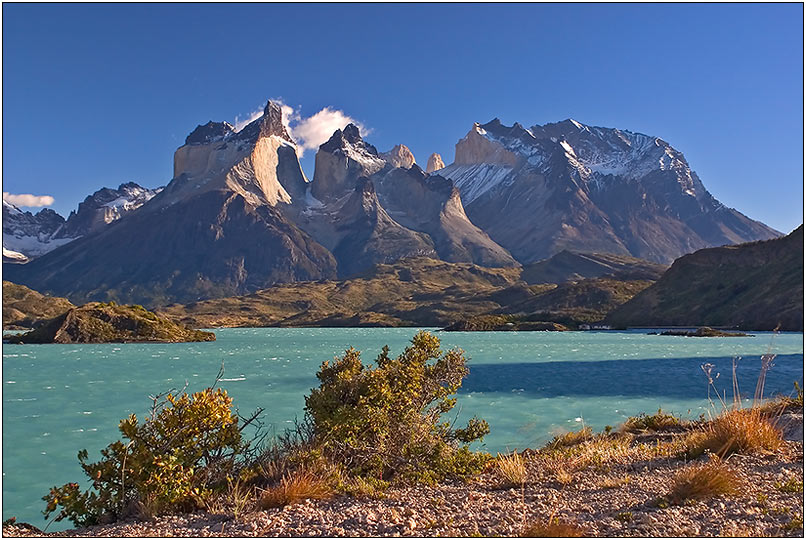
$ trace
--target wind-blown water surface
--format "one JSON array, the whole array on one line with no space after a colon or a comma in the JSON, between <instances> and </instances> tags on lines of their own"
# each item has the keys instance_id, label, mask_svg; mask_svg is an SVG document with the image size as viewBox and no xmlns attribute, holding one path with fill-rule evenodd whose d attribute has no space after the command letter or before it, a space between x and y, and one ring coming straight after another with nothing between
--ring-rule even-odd
<instances>
[{"instance_id":1,"label":"wind-blown water surface","mask_svg":"<svg viewBox=\"0 0 806 540\"><path fill-rule=\"evenodd\" d=\"M264 406L264 423L271 433L281 432L302 416L305 394L317 384L315 373L322 362L340 354L351 345L364 352L363 359L372 361L385 343L390 345L393 354L400 353L417 329L216 329L217 342L181 344L37 345L3 346L3 519L13 516L44 528L42 497L51 486L85 479L75 456L81 448L89 449L91 461L100 457L98 451L119 437L117 422L133 412L143 419L151 404L148 395L187 385L190 392L210 386L223 362L226 373L220 383L233 397L243 415ZM466 350L471 371L462 388L456 412L460 423L475 414L489 421L492 431L481 446L492 453L543 444L557 433L590 425L597 429L619 423L629 416L662 408L691 418L707 411L706 380L699 366L706 362L716 364L717 386L730 392L731 358L739 355L740 389L752 395L762 354L767 352L772 335L763 332L748 338L696 338L649 336L642 332L496 332L490 333L438 333L445 348L458 346ZM791 393L794 381L803 381L803 334L788 333L775 336L771 350L779 355L767 379L767 394ZM49 530L68 528L69 523L53 524Z\"/></svg>"}]
</instances>

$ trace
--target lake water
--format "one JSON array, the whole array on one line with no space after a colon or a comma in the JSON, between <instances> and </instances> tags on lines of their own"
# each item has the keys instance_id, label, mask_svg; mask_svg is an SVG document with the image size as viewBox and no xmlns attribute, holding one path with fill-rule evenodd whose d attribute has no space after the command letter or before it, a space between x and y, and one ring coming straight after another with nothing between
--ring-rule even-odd
<instances>
[{"instance_id":1,"label":"lake water","mask_svg":"<svg viewBox=\"0 0 806 540\"><path fill-rule=\"evenodd\" d=\"M281 432L302 416L304 397L316 383L315 373L322 362L340 354L351 345L362 351L365 361L373 360L384 344L399 354L417 329L260 329L216 329L217 342L188 344L4 345L2 382L3 416L2 515L44 527L42 496L53 486L76 480L87 485L75 454L86 447L93 461L100 457L98 451L119 437L117 422L133 412L142 420L150 405L149 395L188 384L188 391L198 391L212 384L223 362L225 373L220 385L228 391L243 415L264 406L264 423L271 432ZM645 331L624 332L538 332L438 333L445 349L458 345L466 351L471 371L462 388L456 410L460 423L475 414L489 421L492 431L480 447L493 452L540 446L556 434L589 425L598 430L641 412L653 413L659 408L692 418L708 410L706 379L699 365L710 362L721 375L715 384L730 393L731 358L739 355L740 389L752 396L762 356L769 349L772 335L764 332L748 338L688 338L645 335ZM792 392L794 380L803 383L803 333L783 333L774 337L771 350L779 355L767 378L766 395ZM49 530L67 529L70 523L52 524Z\"/></svg>"}]
</instances>

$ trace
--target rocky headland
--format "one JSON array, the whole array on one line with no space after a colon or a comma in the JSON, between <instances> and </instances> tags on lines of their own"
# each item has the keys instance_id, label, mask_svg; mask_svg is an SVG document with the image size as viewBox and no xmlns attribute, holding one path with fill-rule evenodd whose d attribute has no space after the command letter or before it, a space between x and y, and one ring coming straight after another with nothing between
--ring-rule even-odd
<instances>
[{"instance_id":1,"label":"rocky headland","mask_svg":"<svg viewBox=\"0 0 806 540\"><path fill-rule=\"evenodd\" d=\"M42 323L35 329L28 332L4 337L4 342L12 344L75 343L111 343L156 342L166 343L204 341L215 341L214 333L191 329L159 316L138 305L126 306L113 303L100 303L94 302L78 307L72 307L64 313Z\"/></svg>"}]
</instances>

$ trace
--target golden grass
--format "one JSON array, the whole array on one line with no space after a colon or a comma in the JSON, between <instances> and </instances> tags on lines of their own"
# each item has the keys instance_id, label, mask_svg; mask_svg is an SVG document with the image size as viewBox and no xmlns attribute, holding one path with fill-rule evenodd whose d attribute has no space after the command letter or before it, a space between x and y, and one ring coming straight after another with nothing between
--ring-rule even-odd
<instances>
[{"instance_id":1,"label":"golden grass","mask_svg":"<svg viewBox=\"0 0 806 540\"><path fill-rule=\"evenodd\" d=\"M588 425L577 431L568 432L557 436L546 446L551 449L558 449L564 447L574 446L593 438L592 430Z\"/></svg>"},{"instance_id":2,"label":"golden grass","mask_svg":"<svg viewBox=\"0 0 806 540\"><path fill-rule=\"evenodd\" d=\"M672 487L668 496L669 501L675 504L681 504L688 500L702 500L724 495L737 493L741 486L741 481L738 475L719 459L715 458L704 464L698 464L687 467L676 474L673 480Z\"/></svg>"},{"instance_id":3,"label":"golden grass","mask_svg":"<svg viewBox=\"0 0 806 540\"><path fill-rule=\"evenodd\" d=\"M502 477L507 487L520 486L525 483L527 475L526 465L521 455L514 451L513 453L505 455L498 454L495 463L498 474Z\"/></svg>"},{"instance_id":4,"label":"golden grass","mask_svg":"<svg viewBox=\"0 0 806 540\"><path fill-rule=\"evenodd\" d=\"M571 522L566 522L555 519L547 521L533 523L525 528L520 535L522 537L530 537L534 538L545 537L583 537L587 535L587 531L576 524Z\"/></svg>"},{"instance_id":5,"label":"golden grass","mask_svg":"<svg viewBox=\"0 0 806 540\"><path fill-rule=\"evenodd\" d=\"M707 450L722 457L726 457L735 453L773 452L782 445L782 432L776 428L772 420L758 408L726 411L705 426L703 439L697 445L692 444L689 450L694 452Z\"/></svg>"},{"instance_id":6,"label":"golden grass","mask_svg":"<svg viewBox=\"0 0 806 540\"><path fill-rule=\"evenodd\" d=\"M299 471L282 476L279 484L268 489L263 492L258 502L261 509L279 508L309 499L327 499L333 495L333 490L326 481L310 472L304 471Z\"/></svg>"},{"instance_id":7,"label":"golden grass","mask_svg":"<svg viewBox=\"0 0 806 540\"><path fill-rule=\"evenodd\" d=\"M564 486L568 486L572 483L574 479L573 472L566 468L562 467L557 467L553 472L555 480L559 483Z\"/></svg>"}]
</instances>

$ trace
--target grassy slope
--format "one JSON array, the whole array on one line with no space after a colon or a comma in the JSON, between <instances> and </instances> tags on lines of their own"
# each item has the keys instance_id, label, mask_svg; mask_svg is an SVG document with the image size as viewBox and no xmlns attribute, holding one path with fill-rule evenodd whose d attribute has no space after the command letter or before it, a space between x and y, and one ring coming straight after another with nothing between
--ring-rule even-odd
<instances>
[{"instance_id":1,"label":"grassy slope","mask_svg":"<svg viewBox=\"0 0 806 540\"><path fill-rule=\"evenodd\" d=\"M32 328L38 320L53 318L66 312L74 306L65 298L45 296L24 286L7 281L3 281L3 329L9 329Z\"/></svg>"},{"instance_id":2,"label":"grassy slope","mask_svg":"<svg viewBox=\"0 0 806 540\"><path fill-rule=\"evenodd\" d=\"M607 318L607 322L616 325L682 325L735 326L743 329L770 330L780 323L783 330L803 330L803 266L804 260L803 225L788 236L780 239L725 247L705 249L680 258L656 283L615 310Z\"/></svg>"},{"instance_id":3,"label":"grassy slope","mask_svg":"<svg viewBox=\"0 0 806 540\"><path fill-rule=\"evenodd\" d=\"M648 281L626 282L610 279L592 279L558 286L553 284L528 285L520 279L520 268L485 268L469 264L448 263L431 259L410 259L391 265L380 265L357 277L342 281L309 282L277 286L246 296L211 300L185 305L174 305L161 309L161 313L195 327L244 326L444 326L476 316L494 313L527 315L539 312L545 321L558 320L571 324L599 320L611 309L648 285Z\"/></svg>"}]
</instances>

